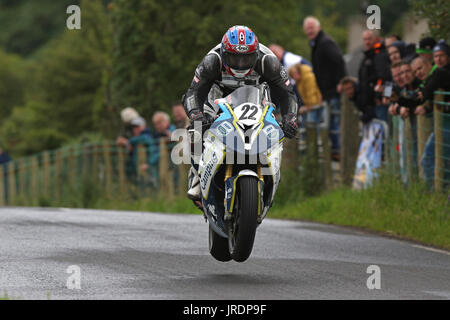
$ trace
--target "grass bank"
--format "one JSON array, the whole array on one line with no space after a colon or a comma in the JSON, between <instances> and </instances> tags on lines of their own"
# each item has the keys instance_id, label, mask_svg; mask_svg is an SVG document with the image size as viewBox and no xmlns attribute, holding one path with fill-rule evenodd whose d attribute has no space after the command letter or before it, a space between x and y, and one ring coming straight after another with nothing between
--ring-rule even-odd
<instances>
[{"instance_id":1,"label":"grass bank","mask_svg":"<svg viewBox=\"0 0 450 320\"><path fill-rule=\"evenodd\" d=\"M428 193L424 188L417 186L405 189L398 183L393 181L389 183L379 183L370 189L359 191L343 188L331 191L319 196L275 206L269 214L271 218L298 219L347 226L358 227L381 232L391 235L440 247L450 249L450 203L446 195Z\"/></svg>"}]
</instances>

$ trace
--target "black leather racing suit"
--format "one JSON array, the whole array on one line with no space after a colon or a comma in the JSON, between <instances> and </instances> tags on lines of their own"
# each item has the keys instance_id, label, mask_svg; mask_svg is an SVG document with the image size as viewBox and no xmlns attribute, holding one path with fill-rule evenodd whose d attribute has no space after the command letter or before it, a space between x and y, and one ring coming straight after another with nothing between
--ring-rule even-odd
<instances>
[{"instance_id":1,"label":"black leather racing suit","mask_svg":"<svg viewBox=\"0 0 450 320\"><path fill-rule=\"evenodd\" d=\"M190 87L185 95L183 96L182 103L188 116L194 111L204 112L203 108L212 87L215 83L220 89L223 97L227 95L239 87L245 84L255 85L260 83L265 82L269 85L272 102L279 107L283 117L289 113L297 115L297 99L290 83L287 72L273 53L268 48L261 44L257 61L251 73L244 78L237 78L228 73L222 63L220 55L220 43L209 52L195 70L195 74Z\"/></svg>"}]
</instances>

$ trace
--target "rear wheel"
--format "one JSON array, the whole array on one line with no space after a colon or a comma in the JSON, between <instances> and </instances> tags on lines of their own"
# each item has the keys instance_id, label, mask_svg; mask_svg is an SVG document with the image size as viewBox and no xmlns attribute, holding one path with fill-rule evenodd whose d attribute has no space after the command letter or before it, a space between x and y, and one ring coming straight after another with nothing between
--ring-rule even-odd
<instances>
[{"instance_id":1,"label":"rear wheel","mask_svg":"<svg viewBox=\"0 0 450 320\"><path fill-rule=\"evenodd\" d=\"M210 253L216 260L224 262L232 260L229 251L228 243L228 239L224 238L219 235L213 230L211 226L209 226L209 249Z\"/></svg>"},{"instance_id":2,"label":"rear wheel","mask_svg":"<svg viewBox=\"0 0 450 320\"><path fill-rule=\"evenodd\" d=\"M238 262L242 262L248 259L252 251L257 226L258 208L258 182L256 178L252 176L244 176L239 179L239 189L235 192L237 192L236 206L233 210L233 218L229 225L229 250L232 258Z\"/></svg>"}]
</instances>

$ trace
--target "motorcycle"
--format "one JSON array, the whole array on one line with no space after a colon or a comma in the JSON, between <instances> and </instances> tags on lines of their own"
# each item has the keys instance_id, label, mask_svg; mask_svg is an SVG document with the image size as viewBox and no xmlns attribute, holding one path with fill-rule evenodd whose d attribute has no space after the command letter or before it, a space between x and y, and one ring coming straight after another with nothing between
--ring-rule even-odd
<instances>
[{"instance_id":1,"label":"motorcycle","mask_svg":"<svg viewBox=\"0 0 450 320\"><path fill-rule=\"evenodd\" d=\"M261 224L272 204L280 179L280 167L284 136L283 132L274 115L275 106L271 103L269 87L264 83L256 86L248 85L240 87L227 96L214 101L217 109L217 117L205 134L203 141L203 151L199 163L199 174L202 197L202 207L209 225L209 252L216 259L223 262L233 260L240 262L247 260L252 251L257 227Z\"/></svg>"}]
</instances>

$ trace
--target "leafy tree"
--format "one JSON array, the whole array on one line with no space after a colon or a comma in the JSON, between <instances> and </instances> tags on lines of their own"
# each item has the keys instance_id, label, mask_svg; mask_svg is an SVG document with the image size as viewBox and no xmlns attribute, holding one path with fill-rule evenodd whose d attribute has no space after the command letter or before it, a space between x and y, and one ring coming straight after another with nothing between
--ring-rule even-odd
<instances>
[{"instance_id":1,"label":"leafy tree","mask_svg":"<svg viewBox=\"0 0 450 320\"><path fill-rule=\"evenodd\" d=\"M308 43L296 19L296 2L291 0L273 1L239 1L227 2L194 0L188 2L180 0L161 1L153 0L118 0L114 2L113 17L115 34L113 86L113 96L115 105L122 107L133 106L148 118L156 109L167 109L173 101L180 100L192 80L194 69L208 51L219 42L227 29L236 24L244 24L252 28L263 44L279 43L288 49L303 55L309 52Z\"/></svg>"},{"instance_id":2,"label":"leafy tree","mask_svg":"<svg viewBox=\"0 0 450 320\"><path fill-rule=\"evenodd\" d=\"M450 40L450 2L446 0L410 0L415 13L418 17L427 18L430 31L430 35L436 39L444 39L448 41Z\"/></svg>"},{"instance_id":3,"label":"leafy tree","mask_svg":"<svg viewBox=\"0 0 450 320\"><path fill-rule=\"evenodd\" d=\"M2 123L10 114L14 106L23 104L25 97L25 63L19 56L7 54L0 50L0 128Z\"/></svg>"},{"instance_id":4,"label":"leafy tree","mask_svg":"<svg viewBox=\"0 0 450 320\"><path fill-rule=\"evenodd\" d=\"M66 7L72 4L78 4L79 0L60 0L56 1L52 0L26 1L28 0L0 0L0 46L4 47L6 51L15 53L26 56L34 52L34 51L63 30L61 26L65 26L65 22L67 18Z\"/></svg>"},{"instance_id":5,"label":"leafy tree","mask_svg":"<svg viewBox=\"0 0 450 320\"><path fill-rule=\"evenodd\" d=\"M0 133L9 143L17 154L28 154L39 150L50 149L60 146L71 139L88 132L103 132L106 136L114 126L113 120L118 118L118 113L113 111L109 106L109 79L111 44L111 25L105 8L100 0L85 0L81 2L82 10L82 30L67 30L56 38L37 54L33 63L32 84L25 107L15 108L11 116L0 129Z\"/></svg>"}]
</instances>

